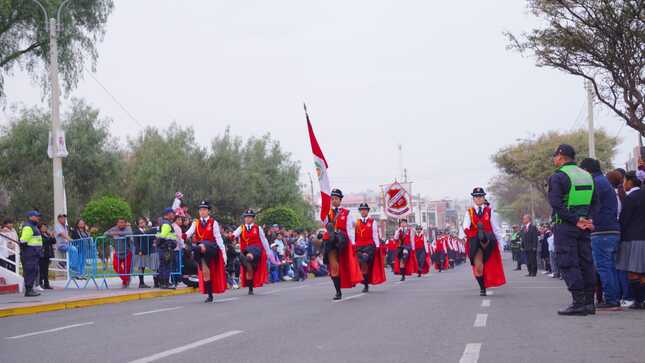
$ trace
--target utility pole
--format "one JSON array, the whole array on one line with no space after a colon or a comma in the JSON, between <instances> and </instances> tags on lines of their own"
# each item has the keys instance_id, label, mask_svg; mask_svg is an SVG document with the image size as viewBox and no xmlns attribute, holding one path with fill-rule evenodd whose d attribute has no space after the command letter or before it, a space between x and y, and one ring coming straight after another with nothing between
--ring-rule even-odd
<instances>
[{"instance_id":1,"label":"utility pole","mask_svg":"<svg viewBox=\"0 0 645 363\"><path fill-rule=\"evenodd\" d=\"M308 174L310 181L311 203L313 213L314 219L316 215L316 205L314 197L314 193L313 180L311 173L308 172Z\"/></svg>"},{"instance_id":2,"label":"utility pole","mask_svg":"<svg viewBox=\"0 0 645 363\"><path fill-rule=\"evenodd\" d=\"M67 214L65 199L65 191L64 187L62 159L59 148L60 145L59 138L62 137L60 121L60 91L58 70L57 27L57 19L52 17L49 22L50 57L49 72L52 89L51 106L52 120L53 176L54 206L54 212L53 216L57 216L60 214Z\"/></svg>"},{"instance_id":3,"label":"utility pole","mask_svg":"<svg viewBox=\"0 0 645 363\"><path fill-rule=\"evenodd\" d=\"M40 1L36 0L32 0L35 4L39 6L43 13L45 18L45 28L49 34L49 76L52 90L51 99L51 108L52 124L51 137L53 173L54 213L54 217L60 214L67 214L66 207L64 183L62 162L64 150L61 150L63 134L62 133L60 119L60 90L58 68L58 51L57 46L58 28L60 24L61 12L65 5L71 0L65 0L60 3L55 16L50 17L46 9Z\"/></svg>"},{"instance_id":4,"label":"utility pole","mask_svg":"<svg viewBox=\"0 0 645 363\"><path fill-rule=\"evenodd\" d=\"M593 87L590 81L587 81L586 85L587 95L587 108L588 130L589 156L594 159L596 158L595 141L595 134L593 112L593 102L594 96L593 91Z\"/></svg>"},{"instance_id":5,"label":"utility pole","mask_svg":"<svg viewBox=\"0 0 645 363\"><path fill-rule=\"evenodd\" d=\"M399 177L403 177L404 172L403 165L403 164L402 145L400 144L397 145L398 151L398 173Z\"/></svg>"}]
</instances>

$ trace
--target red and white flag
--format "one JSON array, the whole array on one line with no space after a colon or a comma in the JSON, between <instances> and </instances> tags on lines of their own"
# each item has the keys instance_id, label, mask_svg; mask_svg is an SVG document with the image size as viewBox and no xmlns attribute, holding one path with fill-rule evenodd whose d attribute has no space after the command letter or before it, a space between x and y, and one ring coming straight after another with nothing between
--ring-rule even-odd
<instances>
[{"instance_id":1,"label":"red and white flag","mask_svg":"<svg viewBox=\"0 0 645 363\"><path fill-rule=\"evenodd\" d=\"M329 214L331 203L331 185L329 179L328 172L327 174L328 165L318 142L314 133L309 117L306 106L305 104L305 111L307 123L310 142L313 155L316 172L319 181L321 197L321 210L320 215L321 221L325 220Z\"/></svg>"}]
</instances>

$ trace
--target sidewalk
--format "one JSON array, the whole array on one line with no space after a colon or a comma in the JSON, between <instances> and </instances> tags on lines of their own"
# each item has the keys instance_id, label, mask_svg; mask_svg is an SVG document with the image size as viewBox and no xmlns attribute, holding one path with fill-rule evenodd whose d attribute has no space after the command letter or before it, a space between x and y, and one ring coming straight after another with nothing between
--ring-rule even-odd
<instances>
[{"instance_id":1,"label":"sidewalk","mask_svg":"<svg viewBox=\"0 0 645 363\"><path fill-rule=\"evenodd\" d=\"M134 278L128 289L121 288L121 280L117 278L107 279L109 290L103 285L99 291L91 281L86 288L82 288L86 281L78 281L81 288L77 288L72 282L69 288L65 289L66 280L50 281L55 290L46 290L37 297L27 298L20 294L0 295L0 318L12 316L35 314L44 312L78 308L159 297L180 295L193 293L197 290L190 288L180 288L176 290L142 289L138 289L138 278ZM146 276L145 280L148 285L153 286L152 276ZM97 281L100 287L103 280Z\"/></svg>"}]
</instances>

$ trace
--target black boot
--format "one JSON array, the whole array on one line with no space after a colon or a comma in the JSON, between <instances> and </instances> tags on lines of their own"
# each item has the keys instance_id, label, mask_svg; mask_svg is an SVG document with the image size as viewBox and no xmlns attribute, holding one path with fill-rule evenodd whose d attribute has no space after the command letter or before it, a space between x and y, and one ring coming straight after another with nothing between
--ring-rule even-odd
<instances>
[{"instance_id":1,"label":"black boot","mask_svg":"<svg viewBox=\"0 0 645 363\"><path fill-rule=\"evenodd\" d=\"M588 316L589 315L595 315L596 313L596 306L594 302L594 289L590 289L592 290L585 290L585 296L584 294L585 302L585 308Z\"/></svg>"},{"instance_id":2,"label":"black boot","mask_svg":"<svg viewBox=\"0 0 645 363\"><path fill-rule=\"evenodd\" d=\"M333 284L336 291L336 295L334 296L333 300L340 300L342 299L342 295L340 285L340 278L338 277L332 277Z\"/></svg>"},{"instance_id":3,"label":"black boot","mask_svg":"<svg viewBox=\"0 0 645 363\"><path fill-rule=\"evenodd\" d=\"M362 291L364 293L370 292L369 291L369 282L368 275L366 274L364 275L364 279L363 281L364 287Z\"/></svg>"},{"instance_id":4,"label":"black boot","mask_svg":"<svg viewBox=\"0 0 645 363\"><path fill-rule=\"evenodd\" d=\"M248 287L248 295L254 295L253 287L253 281L252 279L248 279L247 278L246 283Z\"/></svg>"},{"instance_id":5,"label":"black boot","mask_svg":"<svg viewBox=\"0 0 645 363\"><path fill-rule=\"evenodd\" d=\"M585 305L585 295L584 291L572 291L572 297L573 301L571 305L564 309L558 311L558 314L564 316L587 316L587 309Z\"/></svg>"},{"instance_id":6,"label":"black boot","mask_svg":"<svg viewBox=\"0 0 645 363\"><path fill-rule=\"evenodd\" d=\"M204 281L204 289L208 296L206 300L203 302L208 303L214 302L213 301L212 286L210 281Z\"/></svg>"},{"instance_id":7,"label":"black boot","mask_svg":"<svg viewBox=\"0 0 645 363\"><path fill-rule=\"evenodd\" d=\"M145 284L144 280L143 269L142 269L141 273L143 274L139 275L139 288L150 288L150 286Z\"/></svg>"},{"instance_id":8,"label":"black boot","mask_svg":"<svg viewBox=\"0 0 645 363\"><path fill-rule=\"evenodd\" d=\"M405 281L406 277L406 269L404 268L402 268L400 269L401 273L401 277L400 281Z\"/></svg>"},{"instance_id":9,"label":"black boot","mask_svg":"<svg viewBox=\"0 0 645 363\"><path fill-rule=\"evenodd\" d=\"M480 288L480 296L487 296L486 289L484 283L484 277L482 276L478 276L480 277L476 277L476 279Z\"/></svg>"},{"instance_id":10,"label":"black boot","mask_svg":"<svg viewBox=\"0 0 645 363\"><path fill-rule=\"evenodd\" d=\"M32 287L26 287L26 288L24 296L27 297L33 297L40 296L40 293L34 291Z\"/></svg>"},{"instance_id":11,"label":"black boot","mask_svg":"<svg viewBox=\"0 0 645 363\"><path fill-rule=\"evenodd\" d=\"M160 287L159 282L159 278L156 276L153 277L154 284L154 288L158 288Z\"/></svg>"},{"instance_id":12,"label":"black boot","mask_svg":"<svg viewBox=\"0 0 645 363\"><path fill-rule=\"evenodd\" d=\"M639 280L629 280L629 287L632 293L632 295L634 299L634 303L628 308L631 309L638 310L643 309L643 285L641 285Z\"/></svg>"}]
</instances>

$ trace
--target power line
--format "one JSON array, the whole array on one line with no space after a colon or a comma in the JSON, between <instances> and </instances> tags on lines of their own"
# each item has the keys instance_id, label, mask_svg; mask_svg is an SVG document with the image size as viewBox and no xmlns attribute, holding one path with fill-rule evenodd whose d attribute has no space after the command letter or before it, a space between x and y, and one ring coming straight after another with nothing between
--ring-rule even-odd
<instances>
[{"instance_id":1,"label":"power line","mask_svg":"<svg viewBox=\"0 0 645 363\"><path fill-rule=\"evenodd\" d=\"M128 117L142 128L146 128L145 127L139 120L135 118L131 112L120 102L118 100L107 88L107 87L100 82L91 72L87 71L87 72L90 76L112 99L128 116Z\"/></svg>"}]
</instances>

